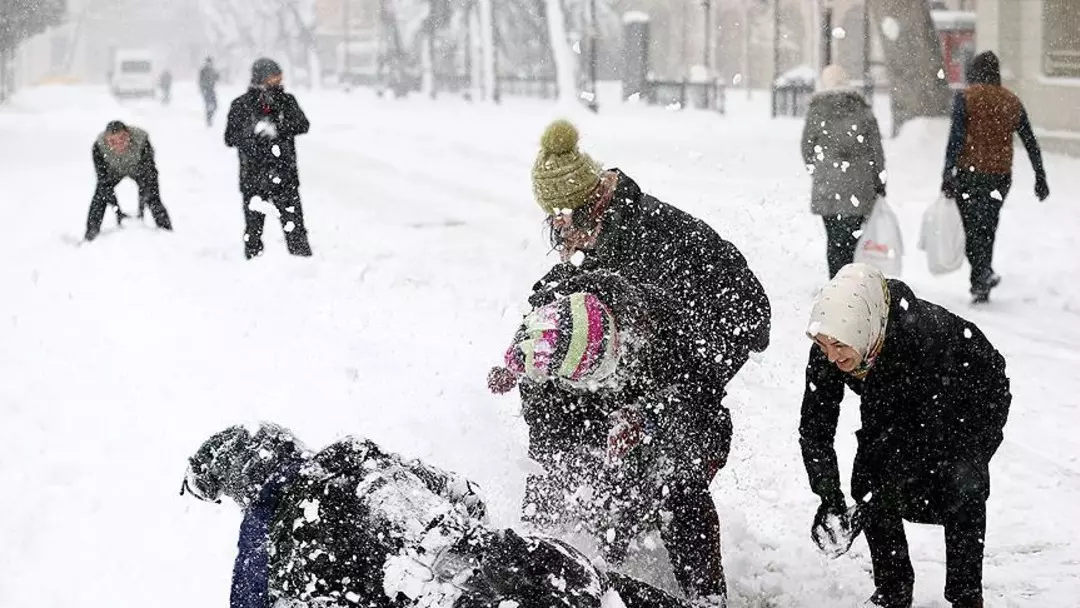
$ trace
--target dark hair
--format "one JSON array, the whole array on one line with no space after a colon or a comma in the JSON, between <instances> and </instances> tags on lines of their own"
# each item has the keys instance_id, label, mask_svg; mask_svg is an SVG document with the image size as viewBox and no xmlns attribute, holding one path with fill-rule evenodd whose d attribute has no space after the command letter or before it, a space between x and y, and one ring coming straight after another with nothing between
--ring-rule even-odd
<instances>
[{"instance_id":1,"label":"dark hair","mask_svg":"<svg viewBox=\"0 0 1080 608\"><path fill-rule=\"evenodd\" d=\"M993 51L986 51L975 56L968 66L966 78L969 84L1001 85L1000 60Z\"/></svg>"},{"instance_id":2,"label":"dark hair","mask_svg":"<svg viewBox=\"0 0 1080 608\"><path fill-rule=\"evenodd\" d=\"M128 126L121 121L117 120L113 120L106 125L105 132L108 134L115 134L128 131Z\"/></svg>"}]
</instances>

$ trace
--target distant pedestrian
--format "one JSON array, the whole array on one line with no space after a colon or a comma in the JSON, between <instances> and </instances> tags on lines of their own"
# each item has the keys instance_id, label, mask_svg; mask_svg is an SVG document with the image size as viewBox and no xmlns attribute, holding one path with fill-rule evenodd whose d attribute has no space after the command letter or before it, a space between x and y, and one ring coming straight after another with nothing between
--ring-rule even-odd
<instances>
[{"instance_id":1,"label":"distant pedestrian","mask_svg":"<svg viewBox=\"0 0 1080 608\"><path fill-rule=\"evenodd\" d=\"M878 197L884 197L886 193L885 161L879 127L870 105L858 91L850 87L847 73L839 65L830 65L823 70L821 78L822 88L811 100L802 135L801 150L805 165L812 176L811 211L823 219L827 238L827 259L829 276L833 277L845 265L853 262L859 234Z\"/></svg>"},{"instance_id":2,"label":"distant pedestrian","mask_svg":"<svg viewBox=\"0 0 1080 608\"><path fill-rule=\"evenodd\" d=\"M159 84L162 94L162 101L163 105L169 105L171 98L171 90L173 79L173 77L170 71L166 69L160 76L159 80Z\"/></svg>"},{"instance_id":3,"label":"distant pedestrian","mask_svg":"<svg viewBox=\"0 0 1080 608\"><path fill-rule=\"evenodd\" d=\"M941 189L944 195L955 200L960 210L966 235L966 253L971 266L970 289L975 304L988 302L990 291L1000 283L1001 278L992 270L993 250L1001 209L1012 184L1013 146L1013 132L1018 134L1026 150L1035 173L1035 194L1041 202L1050 195L1040 148L1023 104L1015 94L1002 86L999 59L993 52L987 51L976 56L972 61L967 74L968 88L955 96Z\"/></svg>"},{"instance_id":4,"label":"distant pedestrian","mask_svg":"<svg viewBox=\"0 0 1080 608\"><path fill-rule=\"evenodd\" d=\"M207 126L212 126L213 122L213 117L216 112L217 105L216 85L220 77L219 72L214 68L212 58L207 57L199 73L199 83L200 91L204 101L205 115Z\"/></svg>"}]
</instances>

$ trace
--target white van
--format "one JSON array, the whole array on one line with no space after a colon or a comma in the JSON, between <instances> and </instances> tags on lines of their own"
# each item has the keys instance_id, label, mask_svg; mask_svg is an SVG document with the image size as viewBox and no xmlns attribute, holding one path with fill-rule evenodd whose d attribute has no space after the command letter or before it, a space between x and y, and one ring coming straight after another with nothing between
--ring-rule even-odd
<instances>
[{"instance_id":1,"label":"white van","mask_svg":"<svg viewBox=\"0 0 1080 608\"><path fill-rule=\"evenodd\" d=\"M117 97L155 97L158 86L158 76L155 58L151 52L137 50L116 51L114 58L111 73L110 84L113 95Z\"/></svg>"}]
</instances>

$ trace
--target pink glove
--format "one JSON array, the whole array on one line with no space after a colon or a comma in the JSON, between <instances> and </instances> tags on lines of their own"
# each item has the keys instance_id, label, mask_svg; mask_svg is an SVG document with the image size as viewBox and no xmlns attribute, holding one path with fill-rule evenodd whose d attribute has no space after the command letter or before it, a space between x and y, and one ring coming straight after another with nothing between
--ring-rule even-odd
<instances>
[{"instance_id":1,"label":"pink glove","mask_svg":"<svg viewBox=\"0 0 1080 608\"><path fill-rule=\"evenodd\" d=\"M638 411L624 408L617 411L611 415L613 425L608 434L608 442L607 455L609 462L617 462L621 460L644 440L644 422L641 415Z\"/></svg>"},{"instance_id":2,"label":"pink glove","mask_svg":"<svg viewBox=\"0 0 1080 608\"><path fill-rule=\"evenodd\" d=\"M489 372L487 379L488 388L494 394L505 394L514 388L517 384L519 375L513 371L505 367L493 367Z\"/></svg>"}]
</instances>

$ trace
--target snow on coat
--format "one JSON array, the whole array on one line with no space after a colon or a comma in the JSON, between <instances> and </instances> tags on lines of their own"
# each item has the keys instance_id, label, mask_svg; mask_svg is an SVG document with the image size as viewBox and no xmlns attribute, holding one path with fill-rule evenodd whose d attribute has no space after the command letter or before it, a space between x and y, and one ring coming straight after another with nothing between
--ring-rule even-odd
<instances>
[{"instance_id":1,"label":"snow on coat","mask_svg":"<svg viewBox=\"0 0 1080 608\"><path fill-rule=\"evenodd\" d=\"M886 332L881 352L863 381L836 368L816 345L810 347L799 439L812 490L826 501L842 497L834 440L845 385L861 397L861 429L857 432L858 446L852 478L852 493L856 501L875 496L907 497L907 504L900 506L925 523L937 523L941 512L959 500L946 477L958 467L968 467L984 473L967 491L987 496L989 492L988 463L1001 442L1012 398L1004 359L975 325L939 306L917 298L908 286L897 280L887 280L890 299Z\"/></svg>"},{"instance_id":2,"label":"snow on coat","mask_svg":"<svg viewBox=\"0 0 1080 608\"><path fill-rule=\"evenodd\" d=\"M761 352L768 347L771 322L771 306L763 288L739 250L704 222L643 192L633 180L615 169L618 180L594 249L587 251L580 269L588 271L607 271L618 275L635 285L648 285L666 291L672 300L672 305L680 308L683 322L700 330L700 340L696 345L701 352L702 368L695 374L704 382L710 383L717 396L747 360L750 351ZM568 264L559 264L534 286L533 306L547 298L545 294L559 288L559 280L573 274Z\"/></svg>"},{"instance_id":3,"label":"snow on coat","mask_svg":"<svg viewBox=\"0 0 1080 608\"><path fill-rule=\"evenodd\" d=\"M597 608L613 591L624 598L627 608L685 608L685 604L636 580L600 572L580 553L562 542L487 527L486 508L473 484L461 476L386 452L368 439L345 438L316 454L306 451L289 431L267 422L253 427L234 426L211 437L190 460L183 488L208 501L227 495L245 508L230 604L234 608L407 608L467 608L491 606Z\"/></svg>"},{"instance_id":4,"label":"snow on coat","mask_svg":"<svg viewBox=\"0 0 1080 608\"><path fill-rule=\"evenodd\" d=\"M811 210L815 214L825 216L869 216L877 197L877 191L885 180L885 161L878 124L871 108L857 91L850 89L839 89L818 93L812 98L805 121L801 142L801 151L804 163L812 172Z\"/></svg>"},{"instance_id":5,"label":"snow on coat","mask_svg":"<svg viewBox=\"0 0 1080 608\"><path fill-rule=\"evenodd\" d=\"M259 195L270 199L273 193L300 187L295 137L308 132L310 124L294 96L279 88L252 87L231 103L224 138L226 146L237 148L240 162L239 179L241 192L248 197Z\"/></svg>"}]
</instances>

